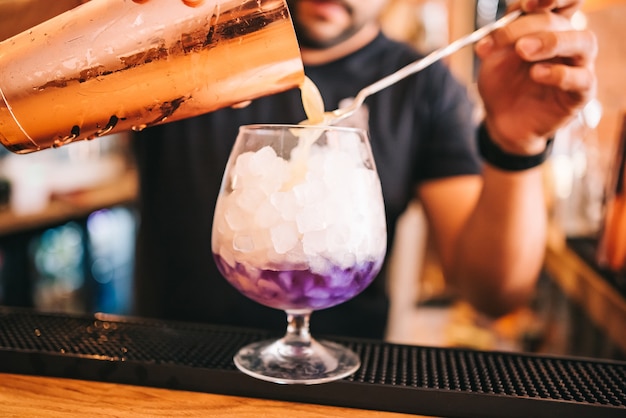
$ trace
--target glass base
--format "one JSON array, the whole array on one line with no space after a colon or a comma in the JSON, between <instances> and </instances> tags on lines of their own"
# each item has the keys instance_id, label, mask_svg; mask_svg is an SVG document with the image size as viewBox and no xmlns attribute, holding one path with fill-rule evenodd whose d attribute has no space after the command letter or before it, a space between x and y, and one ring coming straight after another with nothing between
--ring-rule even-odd
<instances>
[{"instance_id":1,"label":"glass base","mask_svg":"<svg viewBox=\"0 0 626 418\"><path fill-rule=\"evenodd\" d=\"M242 348L234 357L235 364L239 370L251 376L263 380L283 384L318 384L341 379L354 373L360 366L360 360L357 354L344 346L328 341L320 341L312 340L307 345L289 344L283 339L252 343Z\"/></svg>"}]
</instances>

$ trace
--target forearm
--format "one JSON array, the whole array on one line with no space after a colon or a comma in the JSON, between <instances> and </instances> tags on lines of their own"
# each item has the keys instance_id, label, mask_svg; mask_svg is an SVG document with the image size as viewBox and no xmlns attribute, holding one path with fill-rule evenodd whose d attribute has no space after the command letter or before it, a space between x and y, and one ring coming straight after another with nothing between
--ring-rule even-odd
<instances>
[{"instance_id":1,"label":"forearm","mask_svg":"<svg viewBox=\"0 0 626 418\"><path fill-rule=\"evenodd\" d=\"M464 297L482 311L495 316L508 312L526 301L533 291L544 258L547 224L542 173L541 166L518 172L506 172L486 165L484 169L483 186L475 208L461 229L455 246L448 255L448 278Z\"/></svg>"},{"instance_id":2,"label":"forearm","mask_svg":"<svg viewBox=\"0 0 626 418\"><path fill-rule=\"evenodd\" d=\"M447 228L440 219L436 227L442 237L439 250L445 255L444 268L449 281L458 287L462 295L480 309L491 314L500 314L516 307L531 295L544 259L547 224L541 165L542 159L550 153L545 140L575 116L594 94L597 81L594 68L597 46L595 36L588 30L574 30L569 18L583 3L579 0L520 0L518 5L526 12L523 16L477 43L475 50L481 62L478 78L478 86L485 112L485 123L490 141L482 155L487 162L484 170L483 183L472 204L465 204L463 213L455 218L455 227ZM438 201L432 209L440 209L443 205ZM519 171L500 171L496 166ZM432 210L432 217L439 218Z\"/></svg>"}]
</instances>

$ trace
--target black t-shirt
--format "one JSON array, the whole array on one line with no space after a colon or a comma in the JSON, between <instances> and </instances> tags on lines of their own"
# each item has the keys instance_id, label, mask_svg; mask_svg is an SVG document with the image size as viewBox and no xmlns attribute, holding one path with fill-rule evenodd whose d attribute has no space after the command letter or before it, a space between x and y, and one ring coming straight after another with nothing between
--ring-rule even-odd
<instances>
[{"instance_id":1,"label":"black t-shirt","mask_svg":"<svg viewBox=\"0 0 626 418\"><path fill-rule=\"evenodd\" d=\"M135 314L160 318L266 328L281 331L285 328L285 314L251 301L234 290L218 272L212 257L210 236L214 207L226 163L239 126L254 123L297 123L305 118L299 89L255 100L245 109L226 109L189 119L149 128L137 134L134 141L140 178L140 221L136 257ZM416 186L422 181L450 176L479 173L480 167L474 143L474 129L471 118L472 109L465 90L441 62L436 64L368 98L360 112L345 123L368 128L385 200L390 252L397 220L414 196ZM409 47L380 35L364 49L332 63L306 67L305 72L320 89L327 110L336 109L342 99L354 97L364 87L414 61L419 55ZM354 299L336 307L313 313L311 327L313 333L382 338L386 322L388 302L385 292L385 278L382 272L370 287Z\"/></svg>"}]
</instances>

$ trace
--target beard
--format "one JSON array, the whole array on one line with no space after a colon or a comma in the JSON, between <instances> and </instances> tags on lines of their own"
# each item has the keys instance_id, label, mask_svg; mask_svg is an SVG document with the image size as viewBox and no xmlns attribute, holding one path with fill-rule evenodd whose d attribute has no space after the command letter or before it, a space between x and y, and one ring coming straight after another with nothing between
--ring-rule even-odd
<instances>
[{"instance_id":1,"label":"beard","mask_svg":"<svg viewBox=\"0 0 626 418\"><path fill-rule=\"evenodd\" d=\"M301 47L320 50L329 48L339 44L348 39L360 30L364 26L353 23L335 36L331 37L322 37L318 35L310 29L310 25L316 23L314 22L309 24L303 23L297 18L297 0L288 0L288 5L291 10L294 27L299 44ZM335 3L343 7L351 18L353 14L352 7L340 0L331 0Z\"/></svg>"},{"instance_id":2,"label":"beard","mask_svg":"<svg viewBox=\"0 0 626 418\"><path fill-rule=\"evenodd\" d=\"M358 32L360 28L355 26L352 26L348 28L335 37L324 39L309 35L306 27L294 23L294 26L298 42L301 47L320 50L329 48L339 44L348 39Z\"/></svg>"}]
</instances>

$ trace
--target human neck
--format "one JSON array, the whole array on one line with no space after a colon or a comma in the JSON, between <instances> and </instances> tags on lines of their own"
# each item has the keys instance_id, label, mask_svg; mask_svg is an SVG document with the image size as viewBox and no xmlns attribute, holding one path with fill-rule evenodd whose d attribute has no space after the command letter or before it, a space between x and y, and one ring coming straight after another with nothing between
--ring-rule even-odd
<instances>
[{"instance_id":1,"label":"human neck","mask_svg":"<svg viewBox=\"0 0 626 418\"><path fill-rule=\"evenodd\" d=\"M376 38L380 30L380 25L373 23L366 25L350 38L338 44L326 49L321 49L301 48L301 54L302 60L305 65L322 65L334 61L350 54L362 48Z\"/></svg>"}]
</instances>

